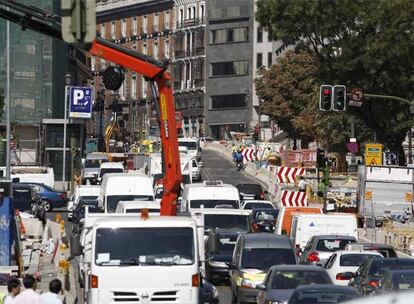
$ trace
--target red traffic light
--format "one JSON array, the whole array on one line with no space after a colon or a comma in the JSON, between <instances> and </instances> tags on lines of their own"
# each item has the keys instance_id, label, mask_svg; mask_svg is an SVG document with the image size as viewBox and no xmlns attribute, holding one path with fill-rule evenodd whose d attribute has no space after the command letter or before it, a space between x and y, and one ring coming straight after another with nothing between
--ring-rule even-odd
<instances>
[{"instance_id":1,"label":"red traffic light","mask_svg":"<svg viewBox=\"0 0 414 304\"><path fill-rule=\"evenodd\" d=\"M331 94L331 90L327 89L324 89L323 92L324 95L330 95Z\"/></svg>"}]
</instances>

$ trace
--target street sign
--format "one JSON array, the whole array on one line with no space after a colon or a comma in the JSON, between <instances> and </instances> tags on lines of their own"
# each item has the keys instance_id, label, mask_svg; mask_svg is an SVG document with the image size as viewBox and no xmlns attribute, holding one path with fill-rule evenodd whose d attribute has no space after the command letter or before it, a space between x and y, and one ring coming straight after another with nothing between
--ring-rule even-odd
<instances>
[{"instance_id":1,"label":"street sign","mask_svg":"<svg viewBox=\"0 0 414 304\"><path fill-rule=\"evenodd\" d=\"M74 118L91 118L92 108L92 100L93 92L91 87L81 87L69 86L70 107L69 105L70 112L69 117Z\"/></svg>"},{"instance_id":2,"label":"street sign","mask_svg":"<svg viewBox=\"0 0 414 304\"><path fill-rule=\"evenodd\" d=\"M349 106L360 107L362 106L364 94L362 89L353 89L350 95Z\"/></svg>"},{"instance_id":3,"label":"street sign","mask_svg":"<svg viewBox=\"0 0 414 304\"><path fill-rule=\"evenodd\" d=\"M365 165L368 166L382 165L382 145L380 144L366 144L365 147Z\"/></svg>"},{"instance_id":4,"label":"street sign","mask_svg":"<svg viewBox=\"0 0 414 304\"><path fill-rule=\"evenodd\" d=\"M350 142L346 144L346 146L349 152L353 153L357 153L358 151L358 143L354 142Z\"/></svg>"},{"instance_id":5,"label":"street sign","mask_svg":"<svg viewBox=\"0 0 414 304\"><path fill-rule=\"evenodd\" d=\"M372 200L372 191L366 191L365 194L365 199L368 200Z\"/></svg>"}]
</instances>

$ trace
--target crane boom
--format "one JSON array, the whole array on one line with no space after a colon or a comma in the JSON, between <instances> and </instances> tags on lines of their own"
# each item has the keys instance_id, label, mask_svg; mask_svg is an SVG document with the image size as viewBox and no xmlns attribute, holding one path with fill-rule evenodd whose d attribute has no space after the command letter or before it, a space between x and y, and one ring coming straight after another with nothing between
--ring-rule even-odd
<instances>
[{"instance_id":1,"label":"crane boom","mask_svg":"<svg viewBox=\"0 0 414 304\"><path fill-rule=\"evenodd\" d=\"M151 83L152 91L159 96L154 96L156 103L160 133L163 150L164 185L164 191L161 203L161 215L176 215L176 202L180 191L181 179L182 181L178 146L178 142L173 95L172 81L171 76L164 64L147 55L137 53L120 45L114 43L97 37L92 44L84 47L91 55L102 58L129 69L146 77ZM4 18L17 24L21 25L23 29L27 28L54 38L62 40L61 35L60 24L57 17L49 12L8 0L0 0L0 5L5 6L0 8L0 17Z\"/></svg>"}]
</instances>

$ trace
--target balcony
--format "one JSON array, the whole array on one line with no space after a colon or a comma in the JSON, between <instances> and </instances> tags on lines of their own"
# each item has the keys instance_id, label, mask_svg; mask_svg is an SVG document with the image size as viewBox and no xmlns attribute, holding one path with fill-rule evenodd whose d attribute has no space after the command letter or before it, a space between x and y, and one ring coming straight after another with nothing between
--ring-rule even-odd
<instances>
[{"instance_id":1,"label":"balcony","mask_svg":"<svg viewBox=\"0 0 414 304\"><path fill-rule=\"evenodd\" d=\"M179 29L191 27L197 27L203 25L205 25L205 21L206 21L205 17L201 18L187 19L186 20L177 22L177 29Z\"/></svg>"},{"instance_id":2,"label":"balcony","mask_svg":"<svg viewBox=\"0 0 414 304\"><path fill-rule=\"evenodd\" d=\"M205 79L195 79L193 80L194 82L194 87L196 88L200 88L205 87Z\"/></svg>"}]
</instances>

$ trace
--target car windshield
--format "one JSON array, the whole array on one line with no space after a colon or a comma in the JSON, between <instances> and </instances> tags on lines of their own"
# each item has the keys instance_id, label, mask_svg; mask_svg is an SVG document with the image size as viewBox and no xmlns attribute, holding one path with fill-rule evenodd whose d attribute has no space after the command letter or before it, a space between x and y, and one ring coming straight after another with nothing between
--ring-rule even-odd
<instances>
[{"instance_id":1,"label":"car windshield","mask_svg":"<svg viewBox=\"0 0 414 304\"><path fill-rule=\"evenodd\" d=\"M152 196L142 195L113 195L111 196L107 196L107 212L111 213L115 213L119 201L135 201L133 200L140 201L153 201L153 197Z\"/></svg>"},{"instance_id":2,"label":"car windshield","mask_svg":"<svg viewBox=\"0 0 414 304\"><path fill-rule=\"evenodd\" d=\"M247 215L215 214L205 214L204 218L205 224L205 229L217 229L215 228L233 230L247 232L249 229L249 220Z\"/></svg>"},{"instance_id":3,"label":"car windshield","mask_svg":"<svg viewBox=\"0 0 414 304\"><path fill-rule=\"evenodd\" d=\"M27 200L31 200L31 194L30 187L26 187L28 188L14 188L13 191L13 198L16 199L23 200L21 199Z\"/></svg>"},{"instance_id":4,"label":"car windshield","mask_svg":"<svg viewBox=\"0 0 414 304\"><path fill-rule=\"evenodd\" d=\"M197 143L195 142L180 141L179 144L180 147L187 147L189 151L190 150L196 150L197 148Z\"/></svg>"},{"instance_id":5,"label":"car windshield","mask_svg":"<svg viewBox=\"0 0 414 304\"><path fill-rule=\"evenodd\" d=\"M410 261L396 260L382 259L380 260L374 261L371 266L369 272L369 274L375 277L380 277L384 276L386 272L390 270L409 269L414 269L414 260Z\"/></svg>"},{"instance_id":6,"label":"car windshield","mask_svg":"<svg viewBox=\"0 0 414 304\"><path fill-rule=\"evenodd\" d=\"M97 200L92 200L90 201L85 201L77 205L76 210L82 212L80 213L84 213L86 205L87 206L90 213L102 213L102 209L98 207L98 203Z\"/></svg>"},{"instance_id":7,"label":"car windshield","mask_svg":"<svg viewBox=\"0 0 414 304\"><path fill-rule=\"evenodd\" d=\"M278 211L273 209L270 209L266 210L262 210L255 212L254 211L253 218L256 221L261 221L263 220L268 221L272 221L276 220L278 215Z\"/></svg>"},{"instance_id":8,"label":"car windshield","mask_svg":"<svg viewBox=\"0 0 414 304\"><path fill-rule=\"evenodd\" d=\"M129 208L131 209L127 209L126 208L125 213L140 213L142 209L143 208ZM160 209L150 208L144 208L150 213L160 213Z\"/></svg>"},{"instance_id":9,"label":"car windshield","mask_svg":"<svg viewBox=\"0 0 414 304\"><path fill-rule=\"evenodd\" d=\"M105 174L110 173L122 173L125 171L121 168L104 168L100 170L100 177L103 177Z\"/></svg>"},{"instance_id":10,"label":"car windshield","mask_svg":"<svg viewBox=\"0 0 414 304\"><path fill-rule=\"evenodd\" d=\"M400 273L402 274L394 275L393 280L394 291L395 290L413 290L414 288L414 273Z\"/></svg>"},{"instance_id":11,"label":"car windshield","mask_svg":"<svg viewBox=\"0 0 414 304\"><path fill-rule=\"evenodd\" d=\"M349 291L332 291L324 289L323 291L322 289L317 291L302 291L294 293L288 303L296 304L309 303L315 304L326 303L338 303L353 299L357 297L357 293Z\"/></svg>"},{"instance_id":12,"label":"car windshield","mask_svg":"<svg viewBox=\"0 0 414 304\"><path fill-rule=\"evenodd\" d=\"M365 261L369 259L382 258L381 256L370 254L343 254L340 256L340 260L339 262L340 266L343 266L348 267L350 266L355 267L353 266L358 267L362 265Z\"/></svg>"},{"instance_id":13,"label":"car windshield","mask_svg":"<svg viewBox=\"0 0 414 304\"><path fill-rule=\"evenodd\" d=\"M354 243L354 241L349 239L323 239L319 240L316 247L316 251L329 252L333 252L341 250L343 250L347 244Z\"/></svg>"},{"instance_id":14,"label":"car windshield","mask_svg":"<svg viewBox=\"0 0 414 304\"><path fill-rule=\"evenodd\" d=\"M248 248L243 250L242 257L242 263L241 261L242 268L258 269L263 271L267 271L270 267L274 265L289 264L296 264L296 261L294 253L292 249L265 248Z\"/></svg>"},{"instance_id":15,"label":"car windshield","mask_svg":"<svg viewBox=\"0 0 414 304\"><path fill-rule=\"evenodd\" d=\"M231 255L233 253L235 245L237 240L237 236L232 237L222 236L224 237L220 237L220 241L219 250L220 254L229 254Z\"/></svg>"},{"instance_id":16,"label":"car windshield","mask_svg":"<svg viewBox=\"0 0 414 304\"><path fill-rule=\"evenodd\" d=\"M246 203L243 208L244 209L248 210L252 210L258 208L264 208L262 207L267 206L272 207L269 204L257 202L253 202L255 203Z\"/></svg>"},{"instance_id":17,"label":"car windshield","mask_svg":"<svg viewBox=\"0 0 414 304\"><path fill-rule=\"evenodd\" d=\"M201 208L202 205L204 205L204 208L223 208L225 207L233 209L239 209L239 206L238 201L230 200L191 200L190 203L190 208Z\"/></svg>"},{"instance_id":18,"label":"car windshield","mask_svg":"<svg viewBox=\"0 0 414 304\"><path fill-rule=\"evenodd\" d=\"M194 233L193 229L185 227L173 228L175 227L151 228L139 228L119 228L115 229L109 228L100 228L96 230L95 264L102 266L135 265L160 265L164 266L179 265L190 265L194 263Z\"/></svg>"},{"instance_id":19,"label":"car windshield","mask_svg":"<svg viewBox=\"0 0 414 304\"><path fill-rule=\"evenodd\" d=\"M79 202L94 200L97 200L98 198L98 196L82 196L79 198Z\"/></svg>"},{"instance_id":20,"label":"car windshield","mask_svg":"<svg viewBox=\"0 0 414 304\"><path fill-rule=\"evenodd\" d=\"M272 279L271 288L274 289L294 289L299 285L322 284L331 284L331 280L330 280L328 275L323 271L277 271L274 275Z\"/></svg>"},{"instance_id":21,"label":"car windshield","mask_svg":"<svg viewBox=\"0 0 414 304\"><path fill-rule=\"evenodd\" d=\"M102 163L106 163L108 161L105 159L87 159L85 162L85 168L100 168L100 166Z\"/></svg>"}]
</instances>

